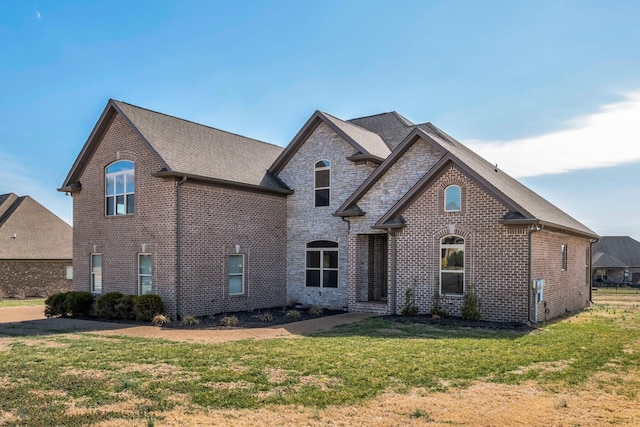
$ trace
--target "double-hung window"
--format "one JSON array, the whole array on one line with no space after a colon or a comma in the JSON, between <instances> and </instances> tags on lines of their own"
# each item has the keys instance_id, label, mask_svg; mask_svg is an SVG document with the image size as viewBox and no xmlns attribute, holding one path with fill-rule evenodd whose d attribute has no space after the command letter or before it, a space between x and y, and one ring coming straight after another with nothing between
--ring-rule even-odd
<instances>
[{"instance_id":1,"label":"double-hung window","mask_svg":"<svg viewBox=\"0 0 640 427\"><path fill-rule=\"evenodd\" d=\"M152 255L145 253L138 253L138 273L139 295L152 294Z\"/></svg>"},{"instance_id":2,"label":"double-hung window","mask_svg":"<svg viewBox=\"0 0 640 427\"><path fill-rule=\"evenodd\" d=\"M331 163L327 160L322 160L315 163L314 175L315 197L315 206L317 207L330 206L330 184L331 179L330 175L331 169Z\"/></svg>"},{"instance_id":3,"label":"double-hung window","mask_svg":"<svg viewBox=\"0 0 640 427\"><path fill-rule=\"evenodd\" d=\"M102 254L96 253L91 254L91 292L96 293L102 293Z\"/></svg>"},{"instance_id":4,"label":"double-hung window","mask_svg":"<svg viewBox=\"0 0 640 427\"><path fill-rule=\"evenodd\" d=\"M134 162L124 160L114 162L106 168L105 177L105 212L107 216L126 215L134 214L135 174Z\"/></svg>"},{"instance_id":5,"label":"double-hung window","mask_svg":"<svg viewBox=\"0 0 640 427\"><path fill-rule=\"evenodd\" d=\"M242 295L244 292L244 254L233 254L229 255L228 262L228 289L229 295Z\"/></svg>"},{"instance_id":6,"label":"double-hung window","mask_svg":"<svg viewBox=\"0 0 640 427\"><path fill-rule=\"evenodd\" d=\"M464 238L457 236L448 236L441 239L441 257L440 280L440 293L444 295L463 295L464 291L464 253L465 249Z\"/></svg>"},{"instance_id":7,"label":"double-hung window","mask_svg":"<svg viewBox=\"0 0 640 427\"><path fill-rule=\"evenodd\" d=\"M331 288L338 288L338 243L329 241L314 241L307 244L306 253L306 286L310 287Z\"/></svg>"}]
</instances>

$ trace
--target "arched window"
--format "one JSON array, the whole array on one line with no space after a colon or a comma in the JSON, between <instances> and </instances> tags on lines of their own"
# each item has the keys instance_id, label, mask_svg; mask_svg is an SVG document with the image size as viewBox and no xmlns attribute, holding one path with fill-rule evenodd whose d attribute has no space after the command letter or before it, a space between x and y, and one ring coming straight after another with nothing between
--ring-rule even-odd
<instances>
[{"instance_id":1,"label":"arched window","mask_svg":"<svg viewBox=\"0 0 640 427\"><path fill-rule=\"evenodd\" d=\"M445 212L456 212L461 210L461 188L456 185L449 185L445 190Z\"/></svg>"},{"instance_id":2,"label":"arched window","mask_svg":"<svg viewBox=\"0 0 640 427\"><path fill-rule=\"evenodd\" d=\"M321 240L307 243L306 248L306 287L334 288L338 288L338 244L331 241Z\"/></svg>"},{"instance_id":3,"label":"arched window","mask_svg":"<svg viewBox=\"0 0 640 427\"><path fill-rule=\"evenodd\" d=\"M134 162L125 160L115 162L108 166L105 171L105 198L106 196L105 210L107 216L124 215L129 215L134 213L135 174Z\"/></svg>"},{"instance_id":4,"label":"arched window","mask_svg":"<svg viewBox=\"0 0 640 427\"><path fill-rule=\"evenodd\" d=\"M442 238L440 243L441 251L440 284L440 293L444 295L462 295L464 292L464 259L465 245L464 238L457 236L447 236Z\"/></svg>"},{"instance_id":5,"label":"arched window","mask_svg":"<svg viewBox=\"0 0 640 427\"><path fill-rule=\"evenodd\" d=\"M315 198L315 207L330 206L330 173L331 163L327 160L322 160L315 163L314 176Z\"/></svg>"}]
</instances>

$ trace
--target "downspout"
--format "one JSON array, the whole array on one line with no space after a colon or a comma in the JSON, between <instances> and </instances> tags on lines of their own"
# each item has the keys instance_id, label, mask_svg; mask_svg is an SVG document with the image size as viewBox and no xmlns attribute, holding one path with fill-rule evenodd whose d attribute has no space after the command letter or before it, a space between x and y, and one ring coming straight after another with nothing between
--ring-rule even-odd
<instances>
[{"instance_id":1,"label":"downspout","mask_svg":"<svg viewBox=\"0 0 640 427\"><path fill-rule=\"evenodd\" d=\"M182 219L181 208L182 196L181 187L186 181L188 177L183 176L181 180L177 182L176 201L176 209L177 213L176 218L176 316L178 320L181 319L181 225Z\"/></svg>"},{"instance_id":2,"label":"downspout","mask_svg":"<svg viewBox=\"0 0 640 427\"><path fill-rule=\"evenodd\" d=\"M391 296L391 314L396 314L396 304L397 299L396 290L396 236L393 232L391 228L388 228L388 232L391 238L391 242L390 249L391 253L390 272L390 282L391 288L389 293Z\"/></svg>"},{"instance_id":3,"label":"downspout","mask_svg":"<svg viewBox=\"0 0 640 427\"><path fill-rule=\"evenodd\" d=\"M533 276L532 260L533 262L532 234L541 230L543 226L537 225L533 225L529 228L528 239L528 281L527 285L528 293L528 319L530 323L534 321L532 318L533 310L532 310L535 305L535 300L536 296L534 295L532 289Z\"/></svg>"},{"instance_id":4,"label":"downspout","mask_svg":"<svg viewBox=\"0 0 640 427\"><path fill-rule=\"evenodd\" d=\"M590 304L594 304L592 296L593 292L593 282L592 259L592 250L593 244L598 242L600 240L598 239L591 239L590 242L589 250L588 265L588 271L589 277L588 281L589 285L589 302Z\"/></svg>"}]
</instances>

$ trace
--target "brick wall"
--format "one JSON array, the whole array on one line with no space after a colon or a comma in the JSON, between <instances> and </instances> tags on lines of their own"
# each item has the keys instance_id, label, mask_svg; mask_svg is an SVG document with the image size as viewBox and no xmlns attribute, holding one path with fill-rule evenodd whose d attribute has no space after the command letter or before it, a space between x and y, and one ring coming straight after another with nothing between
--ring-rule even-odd
<instances>
[{"instance_id":1,"label":"brick wall","mask_svg":"<svg viewBox=\"0 0 640 427\"><path fill-rule=\"evenodd\" d=\"M309 305L313 304L329 308L339 309L347 305L347 296L348 254L347 245L348 223L332 215L337 209L373 171L372 166L364 164L358 165L346 159L355 153L355 149L322 122L312 133L279 174L279 178L295 191L287 199L287 300ZM315 240L328 240L337 242L339 246L339 271L338 288L306 288L305 283L305 255L306 243ZM331 184L330 207L314 207L314 164L320 160L329 160L331 164Z\"/></svg>"},{"instance_id":2,"label":"brick wall","mask_svg":"<svg viewBox=\"0 0 640 427\"><path fill-rule=\"evenodd\" d=\"M0 260L0 298L4 298L13 297L17 298L36 297L45 297L55 293L67 291L72 289L72 280L67 279L67 268L72 265L72 260Z\"/></svg>"},{"instance_id":3,"label":"brick wall","mask_svg":"<svg viewBox=\"0 0 640 427\"><path fill-rule=\"evenodd\" d=\"M183 185L182 210L182 298L182 314L197 315L283 306L286 302L286 197L215 187L188 182ZM244 255L244 291L242 295L228 295L228 256L235 253Z\"/></svg>"},{"instance_id":4,"label":"brick wall","mask_svg":"<svg viewBox=\"0 0 640 427\"><path fill-rule=\"evenodd\" d=\"M116 291L126 294L138 294L138 252L151 253L153 262L152 276L153 291L162 297L170 313L175 312L175 261L176 185L174 181L151 177L151 174L160 170L162 166L146 145L120 116L116 114L82 173L80 179L82 190L73 194L74 240L73 251L74 289L90 291L91 270L90 253L101 253L103 257L103 292ZM105 167L118 159L135 161L135 214L126 216L105 216Z\"/></svg>"}]
</instances>

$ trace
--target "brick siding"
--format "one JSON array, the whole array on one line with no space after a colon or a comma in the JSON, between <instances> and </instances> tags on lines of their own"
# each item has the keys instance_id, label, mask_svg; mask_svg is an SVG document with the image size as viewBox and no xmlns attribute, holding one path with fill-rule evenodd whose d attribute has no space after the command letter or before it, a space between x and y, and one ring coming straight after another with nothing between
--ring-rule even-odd
<instances>
[{"instance_id":1,"label":"brick siding","mask_svg":"<svg viewBox=\"0 0 640 427\"><path fill-rule=\"evenodd\" d=\"M67 291L72 289L72 280L67 279L67 267L72 266L72 260L0 260L0 299L12 297L16 298L37 297L45 297L55 293Z\"/></svg>"}]
</instances>

